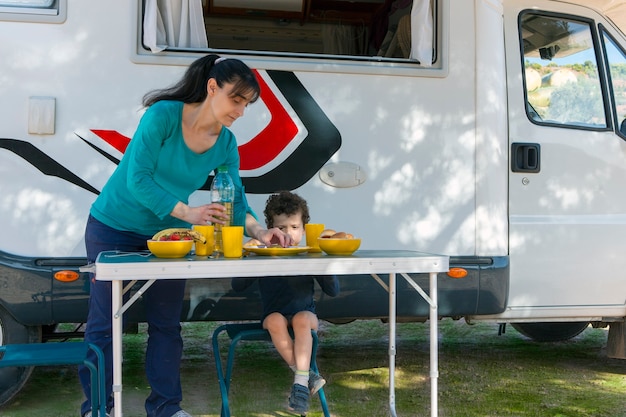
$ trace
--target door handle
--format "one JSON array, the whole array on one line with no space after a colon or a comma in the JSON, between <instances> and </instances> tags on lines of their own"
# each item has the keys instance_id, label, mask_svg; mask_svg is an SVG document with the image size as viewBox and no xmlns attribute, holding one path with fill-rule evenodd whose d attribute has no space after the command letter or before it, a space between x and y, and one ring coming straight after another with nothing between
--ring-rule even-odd
<instances>
[{"instance_id":1,"label":"door handle","mask_svg":"<svg viewBox=\"0 0 626 417\"><path fill-rule=\"evenodd\" d=\"M536 173L540 172L540 145L536 143L512 143L511 148L511 171L516 172Z\"/></svg>"}]
</instances>

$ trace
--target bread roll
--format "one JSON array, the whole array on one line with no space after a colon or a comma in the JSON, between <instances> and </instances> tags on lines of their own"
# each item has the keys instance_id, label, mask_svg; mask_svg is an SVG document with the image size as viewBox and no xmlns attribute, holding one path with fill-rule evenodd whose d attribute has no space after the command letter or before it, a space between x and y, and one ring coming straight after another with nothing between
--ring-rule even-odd
<instances>
[{"instance_id":1,"label":"bread roll","mask_svg":"<svg viewBox=\"0 0 626 417\"><path fill-rule=\"evenodd\" d=\"M336 231L332 229L326 229L322 231L319 237L322 238L329 238L335 234L336 234Z\"/></svg>"},{"instance_id":2,"label":"bread roll","mask_svg":"<svg viewBox=\"0 0 626 417\"><path fill-rule=\"evenodd\" d=\"M256 239L250 239L250 240L244 243L243 246L244 248L249 247L256 247L262 245L262 242Z\"/></svg>"}]
</instances>

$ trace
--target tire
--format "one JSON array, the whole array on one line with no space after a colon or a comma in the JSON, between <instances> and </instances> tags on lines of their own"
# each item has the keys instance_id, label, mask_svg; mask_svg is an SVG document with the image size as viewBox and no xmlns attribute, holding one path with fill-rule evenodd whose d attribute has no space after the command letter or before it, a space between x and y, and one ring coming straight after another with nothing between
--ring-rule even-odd
<instances>
[{"instance_id":1,"label":"tire","mask_svg":"<svg viewBox=\"0 0 626 417\"><path fill-rule=\"evenodd\" d=\"M0 345L26 343L41 343L41 332L39 327L31 326L25 326L17 322L4 308L0 306ZM29 367L14 367L0 368L0 407L10 402L25 385L33 371L33 366Z\"/></svg>"},{"instance_id":2,"label":"tire","mask_svg":"<svg viewBox=\"0 0 626 417\"><path fill-rule=\"evenodd\" d=\"M332 319L325 319L323 320L327 321L332 324L337 325L347 324L351 323L355 321L355 319L334 319L330 318Z\"/></svg>"},{"instance_id":3,"label":"tire","mask_svg":"<svg viewBox=\"0 0 626 417\"><path fill-rule=\"evenodd\" d=\"M588 326L590 322L547 322L543 323L512 323L513 328L523 335L537 342L556 342L568 340L582 333Z\"/></svg>"}]
</instances>

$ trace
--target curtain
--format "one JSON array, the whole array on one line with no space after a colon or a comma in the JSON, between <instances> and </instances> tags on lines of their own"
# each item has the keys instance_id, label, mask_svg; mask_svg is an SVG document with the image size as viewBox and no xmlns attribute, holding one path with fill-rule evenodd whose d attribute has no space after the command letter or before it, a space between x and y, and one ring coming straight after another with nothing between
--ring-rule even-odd
<instances>
[{"instance_id":1,"label":"curtain","mask_svg":"<svg viewBox=\"0 0 626 417\"><path fill-rule=\"evenodd\" d=\"M433 54L433 20L431 8L431 0L414 0L411 12L411 49L410 58L418 60L422 66L431 66Z\"/></svg>"},{"instance_id":2,"label":"curtain","mask_svg":"<svg viewBox=\"0 0 626 417\"><path fill-rule=\"evenodd\" d=\"M204 21L202 6L202 0L146 0L144 13L143 42L154 54L170 47L189 48L207 48L208 44Z\"/></svg>"},{"instance_id":3,"label":"curtain","mask_svg":"<svg viewBox=\"0 0 626 417\"><path fill-rule=\"evenodd\" d=\"M327 54L344 55L364 55L367 50L367 44L368 32L365 26L335 24L325 24L322 24L323 53Z\"/></svg>"}]
</instances>

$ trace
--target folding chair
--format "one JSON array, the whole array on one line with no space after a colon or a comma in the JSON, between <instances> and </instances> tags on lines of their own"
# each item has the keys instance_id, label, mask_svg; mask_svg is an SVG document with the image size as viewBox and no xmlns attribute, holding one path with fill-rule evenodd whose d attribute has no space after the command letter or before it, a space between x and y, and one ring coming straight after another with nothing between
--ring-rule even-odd
<instances>
[{"instance_id":1,"label":"folding chair","mask_svg":"<svg viewBox=\"0 0 626 417\"><path fill-rule=\"evenodd\" d=\"M42 366L84 364L90 371L91 381L92 417L106 417L106 401L104 356L100 348L90 343L82 342L54 342L49 343L10 344L0 346L0 368L7 367ZM87 359L87 354L90 349L97 354L97 364Z\"/></svg>"},{"instance_id":2,"label":"folding chair","mask_svg":"<svg viewBox=\"0 0 626 417\"><path fill-rule=\"evenodd\" d=\"M262 328L261 323L256 323L241 323L225 324L220 326L213 332L212 339L212 343L217 372L222 400L221 417L230 417L230 409L228 397L232 373L236 345L242 340L251 341L272 341L268 331ZM222 360L219 347L219 334L225 332L231 340L229 347L226 365L226 372L224 373L222 365ZM318 339L316 331L312 331L313 342L310 366L313 371L318 372L316 360L316 355L318 344ZM330 416L324 391L322 387L318 392L322 409L325 417L330 417Z\"/></svg>"}]
</instances>

